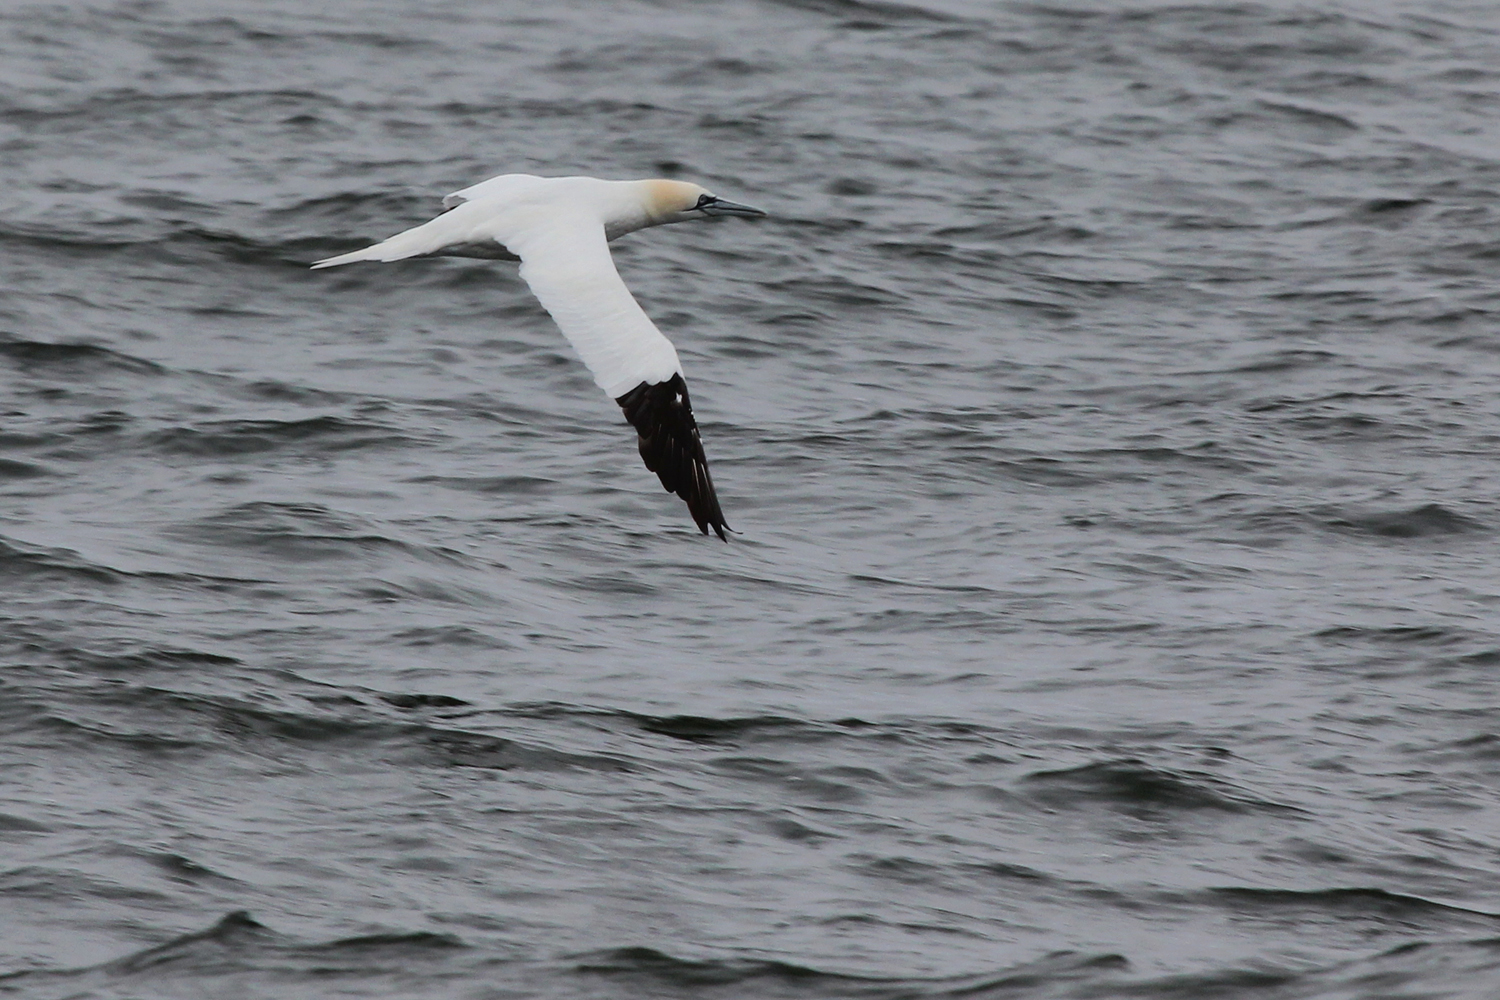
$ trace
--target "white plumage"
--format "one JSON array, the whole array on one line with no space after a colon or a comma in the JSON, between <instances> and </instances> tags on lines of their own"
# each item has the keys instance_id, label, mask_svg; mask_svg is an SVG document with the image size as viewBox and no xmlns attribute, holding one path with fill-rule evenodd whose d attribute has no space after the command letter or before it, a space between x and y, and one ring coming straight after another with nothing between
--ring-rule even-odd
<instances>
[{"instance_id":1,"label":"white plumage","mask_svg":"<svg viewBox=\"0 0 1500 1000\"><path fill-rule=\"evenodd\" d=\"M711 526L723 539L725 524L712 487L676 351L640 307L619 276L606 243L640 228L717 215L764 216L764 212L720 199L696 184L668 180L608 181L584 177L550 178L510 173L495 177L444 197L445 214L367 248L318 261L314 269L361 261L392 261L421 256L465 256L519 260L521 276L579 354L600 387L619 403L638 432L641 456L667 489L682 496L703 533Z\"/></svg>"}]
</instances>

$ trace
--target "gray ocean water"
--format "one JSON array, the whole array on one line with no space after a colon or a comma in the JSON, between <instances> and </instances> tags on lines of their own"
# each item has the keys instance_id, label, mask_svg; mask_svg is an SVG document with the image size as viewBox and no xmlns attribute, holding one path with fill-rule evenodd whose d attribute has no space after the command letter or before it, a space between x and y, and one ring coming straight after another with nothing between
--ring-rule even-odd
<instances>
[{"instance_id":1,"label":"gray ocean water","mask_svg":"<svg viewBox=\"0 0 1500 1000\"><path fill-rule=\"evenodd\" d=\"M0 6L0 997L73 998L1144 998L1500 998L1500 5L1469 0L1288 2L740 0L736 2L100 0ZM312 272L305 265L429 219L444 193L508 171L692 179L772 217L649 230L614 245L622 275L681 353L732 540L705 539L641 464L617 406L599 391L509 264L440 259Z\"/></svg>"}]
</instances>

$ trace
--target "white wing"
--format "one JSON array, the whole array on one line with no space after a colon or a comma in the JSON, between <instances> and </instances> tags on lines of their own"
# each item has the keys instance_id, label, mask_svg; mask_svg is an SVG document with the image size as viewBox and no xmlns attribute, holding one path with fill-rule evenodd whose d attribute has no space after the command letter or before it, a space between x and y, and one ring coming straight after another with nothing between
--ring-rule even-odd
<instances>
[{"instance_id":1,"label":"white wing","mask_svg":"<svg viewBox=\"0 0 1500 1000\"><path fill-rule=\"evenodd\" d=\"M495 224L508 208L544 192L549 180L531 175L509 174L495 177L443 197L442 204L447 211L428 222L404 231L370 247L318 261L311 266L315 269L360 261L390 261L437 254L493 243ZM494 256L483 252L478 256Z\"/></svg>"},{"instance_id":2,"label":"white wing","mask_svg":"<svg viewBox=\"0 0 1500 1000\"><path fill-rule=\"evenodd\" d=\"M359 261L391 261L479 244L502 247L522 259L521 275L595 377L596 383L615 399L642 383L662 383L681 371L676 351L645 314L620 278L609 251L602 219L586 210L560 210L553 199L528 198L523 190L510 192L512 200L497 198L488 190L476 199L459 202L451 211L369 247L316 262L314 269ZM527 175L508 175L483 182L478 188Z\"/></svg>"},{"instance_id":3,"label":"white wing","mask_svg":"<svg viewBox=\"0 0 1500 1000\"><path fill-rule=\"evenodd\" d=\"M602 389L616 399L642 383L661 383L682 372L674 346L664 337L634 299L615 268L600 219L584 214L550 212L534 225L520 227L501 241L522 260L520 274L581 357Z\"/></svg>"},{"instance_id":4,"label":"white wing","mask_svg":"<svg viewBox=\"0 0 1500 1000\"><path fill-rule=\"evenodd\" d=\"M434 254L475 244L493 243L493 229L496 213L487 201L464 201L453 209L425 223L402 232L369 247L317 261L310 266L315 269L362 261L379 261L386 262Z\"/></svg>"},{"instance_id":5,"label":"white wing","mask_svg":"<svg viewBox=\"0 0 1500 1000\"><path fill-rule=\"evenodd\" d=\"M483 198L512 196L546 179L527 174L506 174L491 178L447 195L442 200L443 209L451 209L465 202L478 200Z\"/></svg>"}]
</instances>

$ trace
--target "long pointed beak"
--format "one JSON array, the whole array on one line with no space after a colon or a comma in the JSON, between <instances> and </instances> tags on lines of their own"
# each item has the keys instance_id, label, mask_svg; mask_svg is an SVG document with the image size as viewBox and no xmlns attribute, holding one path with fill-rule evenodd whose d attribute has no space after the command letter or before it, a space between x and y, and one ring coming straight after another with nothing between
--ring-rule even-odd
<instances>
[{"instance_id":1,"label":"long pointed beak","mask_svg":"<svg viewBox=\"0 0 1500 1000\"><path fill-rule=\"evenodd\" d=\"M753 207L721 199L703 204L700 209L705 215L714 216L730 216L750 218L766 217L768 213Z\"/></svg>"}]
</instances>

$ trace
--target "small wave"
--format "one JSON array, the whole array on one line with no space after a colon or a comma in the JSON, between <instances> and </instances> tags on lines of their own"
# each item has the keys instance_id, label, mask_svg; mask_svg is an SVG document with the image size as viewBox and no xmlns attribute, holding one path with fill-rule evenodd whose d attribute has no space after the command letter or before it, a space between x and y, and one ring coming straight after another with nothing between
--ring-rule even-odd
<instances>
[{"instance_id":1,"label":"small wave","mask_svg":"<svg viewBox=\"0 0 1500 1000\"><path fill-rule=\"evenodd\" d=\"M166 256L190 258L208 256L242 265L275 267L302 272L311 260L340 251L329 238L320 235L276 240L250 237L242 233L191 225L180 225L167 236L141 241Z\"/></svg>"},{"instance_id":2,"label":"small wave","mask_svg":"<svg viewBox=\"0 0 1500 1000\"><path fill-rule=\"evenodd\" d=\"M50 470L35 464L7 459L0 459L0 480L16 480L48 477L54 475Z\"/></svg>"},{"instance_id":3,"label":"small wave","mask_svg":"<svg viewBox=\"0 0 1500 1000\"><path fill-rule=\"evenodd\" d=\"M576 972L646 980L667 987L709 987L743 983L759 979L781 979L808 985L817 980L832 982L848 978L785 962L757 960L693 960L678 958L648 947L637 946L602 950L578 956L572 964Z\"/></svg>"},{"instance_id":4,"label":"small wave","mask_svg":"<svg viewBox=\"0 0 1500 1000\"><path fill-rule=\"evenodd\" d=\"M1205 123L1214 129L1226 131L1243 131L1259 137L1270 135L1281 139L1314 143L1331 143L1340 141L1361 130L1359 124L1350 118L1335 112L1290 103L1259 100L1248 108L1212 117Z\"/></svg>"},{"instance_id":5,"label":"small wave","mask_svg":"<svg viewBox=\"0 0 1500 1000\"><path fill-rule=\"evenodd\" d=\"M1466 941L1412 942L1368 958L1363 958L1296 977L1298 991L1285 994L1294 997L1318 998L1323 997L1450 997L1456 1000L1486 1000L1494 995L1492 985L1500 981L1500 938Z\"/></svg>"},{"instance_id":6,"label":"small wave","mask_svg":"<svg viewBox=\"0 0 1500 1000\"><path fill-rule=\"evenodd\" d=\"M905 22L950 24L959 23L976 23L944 11L935 10L916 4L895 3L888 0L773 0L775 5L841 19L842 27L869 30L874 30Z\"/></svg>"},{"instance_id":7,"label":"small wave","mask_svg":"<svg viewBox=\"0 0 1500 1000\"><path fill-rule=\"evenodd\" d=\"M502 770L554 771L575 769L619 773L635 771L638 767L622 757L599 754L584 754L526 745L513 740L488 735L451 730L429 729L420 734L423 748L436 762L447 765Z\"/></svg>"},{"instance_id":8,"label":"small wave","mask_svg":"<svg viewBox=\"0 0 1500 1000\"><path fill-rule=\"evenodd\" d=\"M1413 423L1388 420L1370 414L1357 413L1319 413L1291 417L1284 421L1286 425L1316 441L1336 441L1378 442L1430 438L1435 428Z\"/></svg>"},{"instance_id":9,"label":"small wave","mask_svg":"<svg viewBox=\"0 0 1500 1000\"><path fill-rule=\"evenodd\" d=\"M16 224L0 225L0 244L15 247L19 253L27 257L72 259L114 253L155 241L161 238L156 229L136 235L90 231L72 231L57 225L46 228Z\"/></svg>"},{"instance_id":10,"label":"small wave","mask_svg":"<svg viewBox=\"0 0 1500 1000\"><path fill-rule=\"evenodd\" d=\"M278 756L294 747L331 753L381 751L414 766L463 767L502 770L627 772L637 767L624 756L559 749L549 745L416 721L424 717L395 713L350 697L333 699L315 694L280 706L253 704L237 697L187 692L146 683L34 695L26 700L13 694L3 709L11 733L35 732L37 740L91 750L115 746L154 756L197 755L210 750ZM377 695L377 700L404 714L422 708L462 708L465 702L445 695Z\"/></svg>"},{"instance_id":11,"label":"small wave","mask_svg":"<svg viewBox=\"0 0 1500 1000\"><path fill-rule=\"evenodd\" d=\"M208 575L204 574L121 570L84 559L79 553L66 549L31 546L0 536L0 580L25 580L32 584L43 582L57 585L63 589L74 586L115 587L130 581L140 581L193 590L209 589L222 592L255 585L259 582L251 579ZM70 651L66 648L59 647L65 655Z\"/></svg>"},{"instance_id":12,"label":"small wave","mask_svg":"<svg viewBox=\"0 0 1500 1000\"><path fill-rule=\"evenodd\" d=\"M305 103L336 104L335 99L313 91L289 89L258 89L254 88L227 90L198 89L153 93L136 88L126 87L95 91L87 99L74 104L59 104L48 107L25 107L13 105L0 111L0 120L34 124L56 119L80 117L116 121L134 111L155 112L164 107L187 106L221 107L233 101L262 102L284 105L299 105Z\"/></svg>"},{"instance_id":13,"label":"small wave","mask_svg":"<svg viewBox=\"0 0 1500 1000\"><path fill-rule=\"evenodd\" d=\"M637 724L642 731L696 743L716 743L737 742L746 737L756 738L767 736L787 738L795 733L810 735L811 726L793 719L771 716L723 719L697 716L679 715L663 717L623 713Z\"/></svg>"},{"instance_id":14,"label":"small wave","mask_svg":"<svg viewBox=\"0 0 1500 1000\"><path fill-rule=\"evenodd\" d=\"M512 704L497 714L502 716L545 720L576 718L592 727L619 723L629 730L667 737L684 742L747 748L780 744L801 745L821 744L846 740L870 740L882 745L962 742L968 744L989 744L999 740L999 734L980 725L937 719L899 719L874 722L855 717L824 720L813 720L774 715L717 717L689 715L659 716L619 709L604 709L550 702Z\"/></svg>"},{"instance_id":15,"label":"small wave","mask_svg":"<svg viewBox=\"0 0 1500 1000\"><path fill-rule=\"evenodd\" d=\"M1361 201L1352 216L1359 218L1379 217L1382 222L1398 216L1404 221L1416 209L1432 204L1431 199L1419 198L1381 198Z\"/></svg>"},{"instance_id":16,"label":"small wave","mask_svg":"<svg viewBox=\"0 0 1500 1000\"><path fill-rule=\"evenodd\" d=\"M392 633L392 638L410 647L465 647L496 650L511 650L516 648L515 644L498 637L468 626L449 625L445 626L419 626Z\"/></svg>"},{"instance_id":17,"label":"small wave","mask_svg":"<svg viewBox=\"0 0 1500 1000\"><path fill-rule=\"evenodd\" d=\"M465 944L454 935L422 931L416 932L372 934L340 939L324 943L301 946L298 950L304 954L325 955L337 953L346 954L352 959L366 953L378 953L381 958L395 958L405 954L417 954L467 948Z\"/></svg>"},{"instance_id":18,"label":"small wave","mask_svg":"<svg viewBox=\"0 0 1500 1000\"><path fill-rule=\"evenodd\" d=\"M0 833L43 833L52 832L52 828L44 824L19 815L0 813Z\"/></svg>"},{"instance_id":19,"label":"small wave","mask_svg":"<svg viewBox=\"0 0 1500 1000\"><path fill-rule=\"evenodd\" d=\"M1278 350L1225 370L1232 373L1255 374L1280 374L1311 369L1320 369L1342 362L1340 356L1330 351L1301 349L1303 350Z\"/></svg>"},{"instance_id":20,"label":"small wave","mask_svg":"<svg viewBox=\"0 0 1500 1000\"><path fill-rule=\"evenodd\" d=\"M383 693L377 696L382 701L402 710L413 710L429 708L449 708L470 706L470 702L455 697L442 695Z\"/></svg>"},{"instance_id":21,"label":"small wave","mask_svg":"<svg viewBox=\"0 0 1500 1000\"><path fill-rule=\"evenodd\" d=\"M755 784L770 785L800 800L831 806L847 806L865 802L870 792L884 792L889 790L890 782L876 770L859 767L815 767L767 757L736 756L716 758L707 765L711 770L726 777Z\"/></svg>"},{"instance_id":22,"label":"small wave","mask_svg":"<svg viewBox=\"0 0 1500 1000\"><path fill-rule=\"evenodd\" d=\"M561 587L589 594L609 594L648 597L660 595L664 592L664 588L648 579L648 574L637 574L624 571L602 574L589 574L570 577L558 582Z\"/></svg>"},{"instance_id":23,"label":"small wave","mask_svg":"<svg viewBox=\"0 0 1500 1000\"><path fill-rule=\"evenodd\" d=\"M769 833L782 840L792 843L815 845L829 841L841 839L843 835L832 830L815 827L799 819L786 815L773 815L762 818L761 824Z\"/></svg>"},{"instance_id":24,"label":"small wave","mask_svg":"<svg viewBox=\"0 0 1500 1000\"><path fill-rule=\"evenodd\" d=\"M226 378L227 388L250 399L292 403L308 406L347 403L351 398L350 394L337 392L268 379L245 383Z\"/></svg>"},{"instance_id":25,"label":"small wave","mask_svg":"<svg viewBox=\"0 0 1500 1000\"><path fill-rule=\"evenodd\" d=\"M1275 507L1216 515L1216 522L1277 543L1296 533L1312 530L1348 536L1395 541L1445 537L1490 531L1489 525L1436 504L1427 504L1411 508L1392 510L1372 510L1349 506L1327 505L1303 508ZM1214 500L1234 500L1239 498L1225 497Z\"/></svg>"},{"instance_id":26,"label":"small wave","mask_svg":"<svg viewBox=\"0 0 1500 1000\"><path fill-rule=\"evenodd\" d=\"M0 339L0 358L5 358L23 370L31 372L37 371L83 373L109 369L152 375L164 373L166 369L156 363L128 355L102 346L85 343L53 343L14 339Z\"/></svg>"},{"instance_id":27,"label":"small wave","mask_svg":"<svg viewBox=\"0 0 1500 1000\"><path fill-rule=\"evenodd\" d=\"M1389 511L1371 511L1337 507L1320 509L1318 513L1323 523L1336 531L1388 539L1409 539L1438 537L1489 531L1488 527L1478 521L1454 512L1439 504L1431 503L1408 509Z\"/></svg>"},{"instance_id":28,"label":"small wave","mask_svg":"<svg viewBox=\"0 0 1500 1000\"><path fill-rule=\"evenodd\" d=\"M1009 635L1019 631L1019 627L1006 612L986 609L963 609L932 610L901 608L889 608L883 610L859 613L838 624L826 624L821 627L834 634L917 634L952 632L974 635Z\"/></svg>"},{"instance_id":29,"label":"small wave","mask_svg":"<svg viewBox=\"0 0 1500 1000\"><path fill-rule=\"evenodd\" d=\"M319 232L306 235L292 235L279 239L161 219L161 209L139 204L133 207L148 209L144 217L129 216L118 219L112 227L55 224L47 228L15 224L0 225L0 245L12 244L29 257L84 258L130 251L135 262L145 257L166 260L179 266L213 258L247 266L266 266L302 272L312 260L351 248L346 242Z\"/></svg>"},{"instance_id":30,"label":"small wave","mask_svg":"<svg viewBox=\"0 0 1500 1000\"><path fill-rule=\"evenodd\" d=\"M614 996L619 988L631 996L765 997L786 1000L1087 1000L1101 998L1218 998L1222 1000L1307 1000L1331 996L1489 997L1488 985L1500 977L1500 938L1408 943L1376 954L1313 968L1235 968L1148 978L1132 977L1130 961L1118 954L1060 951L984 974L925 978L886 977L825 970L803 962L734 957L684 958L647 946L616 947L577 954L562 960L521 961L484 954L453 935L423 931L376 933L317 943L301 941L262 925L246 912L236 911L209 927L95 966L75 969L39 969L0 974L0 990L40 998L98 995L224 995L240 992L247 982L276 984L280 994L408 995L412 975L480 977L491 993Z\"/></svg>"},{"instance_id":31,"label":"small wave","mask_svg":"<svg viewBox=\"0 0 1500 1000\"><path fill-rule=\"evenodd\" d=\"M151 433L143 439L148 446L170 453L210 457L223 457L263 453L292 447L305 452L337 452L370 447L397 447L411 444L411 440L393 429L375 424L326 415L298 420L243 420L215 422L186 427L175 427Z\"/></svg>"},{"instance_id":32,"label":"small wave","mask_svg":"<svg viewBox=\"0 0 1500 1000\"><path fill-rule=\"evenodd\" d=\"M150 995L162 990L175 995L185 984L194 995L222 995L241 992L229 984L249 975L315 982L370 979L404 971L404 963L415 961L445 962L451 954L468 952L466 944L453 935L425 932L372 934L320 943L304 943L264 926L243 910L230 913L206 930L181 935L168 941L95 966L76 969L20 971L0 976L0 994L19 988L38 996L34 991L50 988L48 996L77 996L124 991L132 995ZM347 964L330 966L331 959ZM208 986L216 982L222 989Z\"/></svg>"},{"instance_id":33,"label":"small wave","mask_svg":"<svg viewBox=\"0 0 1500 1000\"><path fill-rule=\"evenodd\" d=\"M176 648L147 648L115 653L104 653L85 650L67 650L63 657L66 661L95 672L138 671L167 668L172 669L234 666L242 662L235 657L197 650Z\"/></svg>"},{"instance_id":34,"label":"small wave","mask_svg":"<svg viewBox=\"0 0 1500 1000\"><path fill-rule=\"evenodd\" d=\"M416 217L431 206L432 199L417 196L406 190L376 189L372 190L349 191L299 200L266 210L267 217L274 220L302 222L324 221L348 224L349 220L367 214L373 219Z\"/></svg>"},{"instance_id":35,"label":"small wave","mask_svg":"<svg viewBox=\"0 0 1500 1000\"><path fill-rule=\"evenodd\" d=\"M1100 560L1092 564L1101 571L1124 579L1141 580L1169 580L1183 582L1237 579L1250 575L1250 571L1240 567L1194 564L1149 553L1127 553L1110 560Z\"/></svg>"},{"instance_id":36,"label":"small wave","mask_svg":"<svg viewBox=\"0 0 1500 1000\"><path fill-rule=\"evenodd\" d=\"M676 957L648 947L625 947L587 953L574 959L575 972L625 981L646 995L692 991L692 995L724 987L738 987L733 995L832 997L853 997L874 1000L912 1000L973 997L1026 997L1032 989L1053 991L1067 984L1110 977L1128 968L1128 962L1120 955L1063 951L995 973L949 978L917 979L878 978L824 971L805 965L780 961L730 958L693 960Z\"/></svg>"},{"instance_id":37,"label":"small wave","mask_svg":"<svg viewBox=\"0 0 1500 1000\"><path fill-rule=\"evenodd\" d=\"M1017 881L1031 883L1052 883L1059 880L1046 873L1021 865L999 861L965 865L963 867L972 873L1008 881Z\"/></svg>"},{"instance_id":38,"label":"small wave","mask_svg":"<svg viewBox=\"0 0 1500 1000\"><path fill-rule=\"evenodd\" d=\"M260 551L279 557L313 561L366 556L384 551L411 552L413 547L377 531L361 519L319 505L251 502L169 529L167 533L184 540L212 546Z\"/></svg>"},{"instance_id":39,"label":"small wave","mask_svg":"<svg viewBox=\"0 0 1500 1000\"><path fill-rule=\"evenodd\" d=\"M194 883L213 882L240 884L238 880L210 868L183 855L172 852L148 851L138 852L149 863L175 880Z\"/></svg>"},{"instance_id":40,"label":"small wave","mask_svg":"<svg viewBox=\"0 0 1500 1000\"><path fill-rule=\"evenodd\" d=\"M846 862L863 875L916 886L929 886L937 884L943 880L945 873L941 866L902 856L872 857L855 854L847 857Z\"/></svg>"},{"instance_id":41,"label":"small wave","mask_svg":"<svg viewBox=\"0 0 1500 1000\"><path fill-rule=\"evenodd\" d=\"M1481 634L1449 627L1429 626L1364 626L1342 625L1320 630L1313 635L1317 638L1335 642L1357 641L1381 644L1449 646L1485 637Z\"/></svg>"},{"instance_id":42,"label":"small wave","mask_svg":"<svg viewBox=\"0 0 1500 1000\"><path fill-rule=\"evenodd\" d=\"M448 476L421 476L404 480L409 483L440 485L452 489L489 495L520 495L545 494L555 492L558 484L554 480L529 476L492 476L470 477Z\"/></svg>"},{"instance_id":43,"label":"small wave","mask_svg":"<svg viewBox=\"0 0 1500 1000\"><path fill-rule=\"evenodd\" d=\"M1149 447L1098 449L1075 453L1081 458L1097 460L1120 460L1151 465L1174 464L1233 472L1246 472L1254 470L1257 463L1250 463L1225 455L1216 443L1207 442L1191 448Z\"/></svg>"},{"instance_id":44,"label":"small wave","mask_svg":"<svg viewBox=\"0 0 1500 1000\"><path fill-rule=\"evenodd\" d=\"M71 550L56 548L49 549L24 547L0 537L0 578L23 579L101 585L118 585L125 577L124 573L87 561Z\"/></svg>"},{"instance_id":45,"label":"small wave","mask_svg":"<svg viewBox=\"0 0 1500 1000\"><path fill-rule=\"evenodd\" d=\"M1477 735L1460 739L1452 742L1449 747L1475 760L1490 762L1500 761L1500 733L1482 733Z\"/></svg>"},{"instance_id":46,"label":"small wave","mask_svg":"<svg viewBox=\"0 0 1500 1000\"><path fill-rule=\"evenodd\" d=\"M1376 888L1338 888L1315 890L1299 890L1223 887L1208 890L1211 899L1237 910L1260 909L1289 913L1293 911L1314 911L1353 918L1429 923L1434 919L1441 921L1457 921L1469 925L1500 927L1499 915Z\"/></svg>"},{"instance_id":47,"label":"small wave","mask_svg":"<svg viewBox=\"0 0 1500 1000\"><path fill-rule=\"evenodd\" d=\"M140 906L160 906L166 904L170 898L163 893L75 870L36 864L21 866L0 872L0 898L32 898L42 900L89 898L110 899Z\"/></svg>"},{"instance_id":48,"label":"small wave","mask_svg":"<svg viewBox=\"0 0 1500 1000\"><path fill-rule=\"evenodd\" d=\"M1101 804L1145 816L1174 812L1208 811L1238 814L1260 812L1286 815L1301 813L1296 807L1260 799L1237 790L1217 777L1199 772L1176 772L1151 766L1137 759L1120 759L1089 764L1062 770L1033 772L1022 778L1021 785L1028 796L1052 808L1070 808Z\"/></svg>"},{"instance_id":49,"label":"small wave","mask_svg":"<svg viewBox=\"0 0 1500 1000\"><path fill-rule=\"evenodd\" d=\"M837 310L857 309L865 307L887 307L902 305L908 299L903 294L843 275L813 275L765 283L766 290L787 295L811 309L813 302L820 302Z\"/></svg>"},{"instance_id":50,"label":"small wave","mask_svg":"<svg viewBox=\"0 0 1500 1000\"><path fill-rule=\"evenodd\" d=\"M949 451L948 467L985 482L998 478L1035 485L1077 488L1113 483L1147 482L1156 479L1169 467L1238 473L1254 471L1260 463L1232 457L1211 442L1194 448L1155 447L1096 449L1066 453L1008 458L997 455L995 445L981 432L960 432L947 431L911 434L913 448L943 444Z\"/></svg>"}]
</instances>

